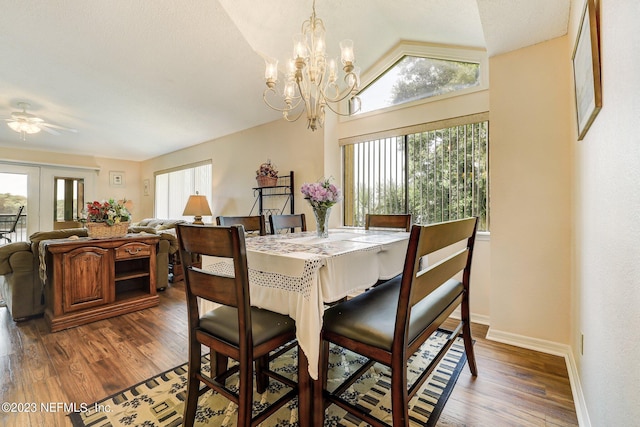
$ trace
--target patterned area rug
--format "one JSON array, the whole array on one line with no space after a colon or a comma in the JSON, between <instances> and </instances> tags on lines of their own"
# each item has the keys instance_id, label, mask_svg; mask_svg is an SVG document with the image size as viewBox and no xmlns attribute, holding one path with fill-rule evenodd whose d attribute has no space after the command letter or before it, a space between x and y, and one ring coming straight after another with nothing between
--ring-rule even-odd
<instances>
[{"instance_id":1,"label":"patterned area rug","mask_svg":"<svg viewBox=\"0 0 640 427\"><path fill-rule=\"evenodd\" d=\"M74 426L98 427L117 426L156 426L171 427L181 425L184 402L186 395L187 365L184 364L89 406L98 410L69 414ZM410 402L411 426L434 426L466 361L462 339L458 339ZM390 370L376 363L363 377L344 393L348 399L371 411L376 416L390 423L391 419L390 386ZM223 397L210 391L200 397L195 426L236 426L236 406ZM423 371L444 343L448 332L438 331L432 335L410 361L408 379L410 383ZM331 347L329 379L342 377L359 368L366 360L358 355L338 347ZM272 427L296 426L298 417L296 398L266 420L261 426ZM327 410L324 426L362 426L367 425L336 406L332 404ZM297 374L297 351L293 349L272 362L271 366L284 375L294 378ZM268 391L262 394L254 393L254 411L259 411L269 402L288 391L287 387L271 379ZM203 359L203 365L210 366L207 354ZM230 377L227 384L232 384L234 377Z\"/></svg>"}]
</instances>

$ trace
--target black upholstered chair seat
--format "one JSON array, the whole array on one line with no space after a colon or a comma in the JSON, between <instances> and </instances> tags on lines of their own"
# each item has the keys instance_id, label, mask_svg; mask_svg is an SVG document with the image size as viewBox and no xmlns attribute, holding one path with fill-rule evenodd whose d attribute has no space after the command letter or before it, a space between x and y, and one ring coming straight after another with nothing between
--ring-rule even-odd
<instances>
[{"instance_id":1,"label":"black upholstered chair seat","mask_svg":"<svg viewBox=\"0 0 640 427\"><path fill-rule=\"evenodd\" d=\"M325 331L335 332L339 334L385 350L391 351L400 288L402 276L398 276L351 299L336 305L326 310L323 319L323 327ZM454 301L464 292L463 283L452 278L435 290L412 308L408 336L410 342L430 324Z\"/></svg>"},{"instance_id":2,"label":"black upholstered chair seat","mask_svg":"<svg viewBox=\"0 0 640 427\"><path fill-rule=\"evenodd\" d=\"M253 346L258 346L286 332L295 332L295 323L290 317L270 311L254 307L251 307L252 329ZM208 312L201 316L199 324L199 329L228 342L234 345L239 345L239 341L238 330L239 330L237 309L227 306L221 306Z\"/></svg>"}]
</instances>

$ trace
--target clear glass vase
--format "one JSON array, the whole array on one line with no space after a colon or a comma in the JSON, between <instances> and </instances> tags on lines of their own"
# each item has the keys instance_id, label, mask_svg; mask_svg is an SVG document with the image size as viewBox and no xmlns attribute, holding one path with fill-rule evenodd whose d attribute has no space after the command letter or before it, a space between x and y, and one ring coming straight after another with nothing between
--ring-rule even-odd
<instances>
[{"instance_id":1,"label":"clear glass vase","mask_svg":"<svg viewBox=\"0 0 640 427\"><path fill-rule=\"evenodd\" d=\"M327 238L329 233L328 234L329 226L329 218L331 210L331 207L321 206L313 206L313 210L316 221L316 233L318 237Z\"/></svg>"}]
</instances>

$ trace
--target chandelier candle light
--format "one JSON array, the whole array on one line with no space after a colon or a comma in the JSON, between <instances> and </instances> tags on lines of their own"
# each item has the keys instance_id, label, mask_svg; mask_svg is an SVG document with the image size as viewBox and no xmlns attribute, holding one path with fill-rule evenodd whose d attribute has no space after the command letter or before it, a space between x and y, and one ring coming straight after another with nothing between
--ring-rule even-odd
<instances>
[{"instance_id":1,"label":"chandelier candle light","mask_svg":"<svg viewBox=\"0 0 640 427\"><path fill-rule=\"evenodd\" d=\"M355 95L359 88L360 80L360 68L354 66L355 59L352 40L344 40L340 42L342 63L346 87L341 88L339 84L336 60L327 56L325 38L325 29L323 21L316 16L314 0L311 17L302 23L302 33L294 36L293 58L288 61L286 80L282 93L284 106L280 107L275 106L267 99L270 93L272 98L277 96L276 88L278 80L278 60L273 58L265 58L266 66L265 76L267 88L263 94L263 100L270 108L282 112L284 119L291 122L296 121L306 111L308 126L313 132L324 124L325 107L339 115L347 116L358 111L360 107L360 99ZM338 103L352 96L352 110L347 113L340 113Z\"/></svg>"},{"instance_id":2,"label":"chandelier candle light","mask_svg":"<svg viewBox=\"0 0 640 427\"><path fill-rule=\"evenodd\" d=\"M340 190L334 185L330 183L329 179L323 179L318 182L310 184L306 183L301 187L301 191L312 207L316 221L316 232L318 237L328 238L328 232L329 218L332 206L341 200Z\"/></svg>"}]
</instances>

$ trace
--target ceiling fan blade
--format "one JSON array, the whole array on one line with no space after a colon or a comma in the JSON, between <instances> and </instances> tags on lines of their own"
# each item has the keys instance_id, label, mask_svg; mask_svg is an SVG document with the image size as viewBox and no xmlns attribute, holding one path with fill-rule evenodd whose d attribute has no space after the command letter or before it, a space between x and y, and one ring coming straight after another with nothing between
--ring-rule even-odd
<instances>
[{"instance_id":1,"label":"ceiling fan blade","mask_svg":"<svg viewBox=\"0 0 640 427\"><path fill-rule=\"evenodd\" d=\"M44 123L39 123L38 126L40 126L44 128L53 128L67 131L77 133L77 130L75 129L63 127L61 126L42 122Z\"/></svg>"},{"instance_id":2,"label":"ceiling fan blade","mask_svg":"<svg viewBox=\"0 0 640 427\"><path fill-rule=\"evenodd\" d=\"M41 130L43 130L48 133L54 135L61 135L60 132L57 131L41 124L39 126Z\"/></svg>"}]
</instances>

